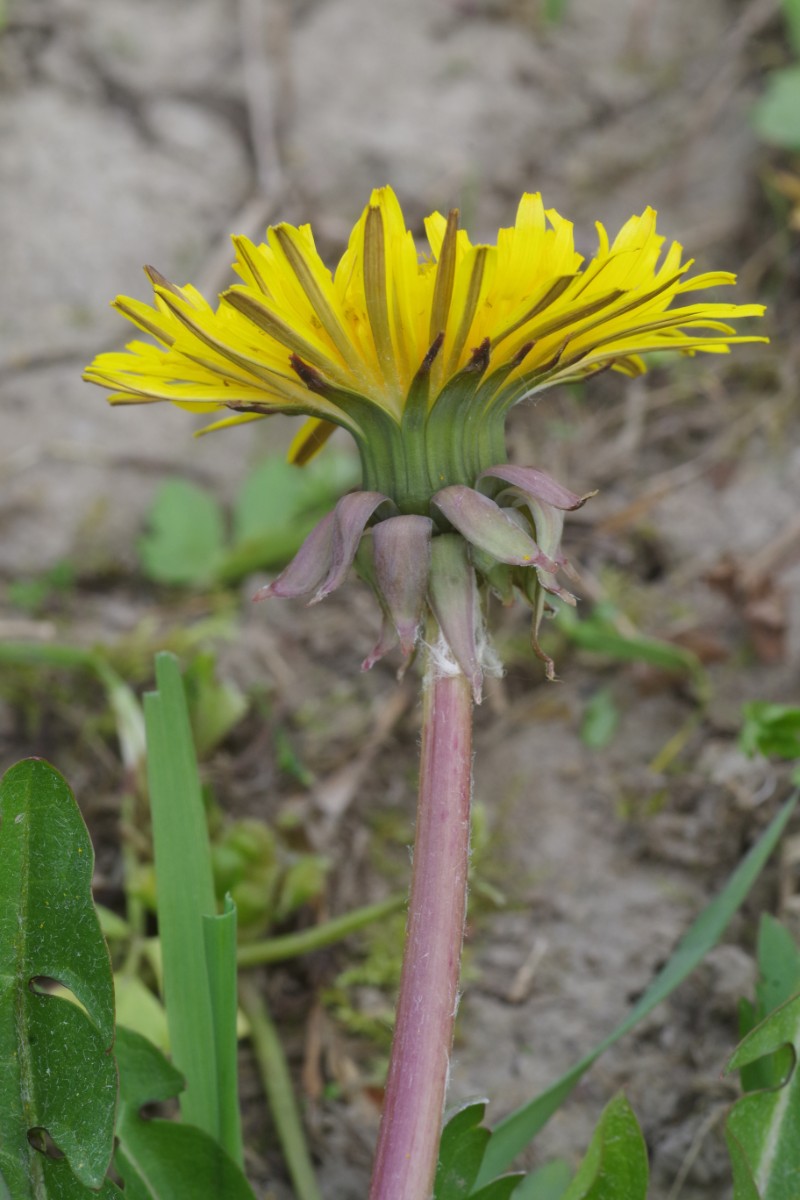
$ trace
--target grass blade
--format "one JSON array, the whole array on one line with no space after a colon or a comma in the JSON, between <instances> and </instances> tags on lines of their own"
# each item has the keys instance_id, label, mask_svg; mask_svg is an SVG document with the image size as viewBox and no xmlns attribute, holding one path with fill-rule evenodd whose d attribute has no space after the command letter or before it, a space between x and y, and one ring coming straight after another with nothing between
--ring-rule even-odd
<instances>
[{"instance_id":1,"label":"grass blade","mask_svg":"<svg viewBox=\"0 0 800 1200\"><path fill-rule=\"evenodd\" d=\"M594 1049L543 1093L505 1118L494 1131L485 1156L476 1186L480 1186L507 1168L516 1156L544 1126L600 1055L630 1030L687 977L719 940L732 917L739 908L772 852L796 806L798 797L796 793L780 810L757 842L739 864L720 894L709 904L692 925L665 966L622 1023Z\"/></svg>"},{"instance_id":2,"label":"grass blade","mask_svg":"<svg viewBox=\"0 0 800 1200\"><path fill-rule=\"evenodd\" d=\"M148 772L158 896L158 921L163 956L164 992L173 1059L188 1081L180 1102L183 1119L219 1139L220 1120L215 1061L211 1048L214 1043L214 1026L208 985L202 917L215 915L216 910L206 821L188 715L178 663L174 656L163 652L156 657L157 691L144 696L148 752Z\"/></svg>"},{"instance_id":3,"label":"grass blade","mask_svg":"<svg viewBox=\"0 0 800 1200\"><path fill-rule=\"evenodd\" d=\"M237 924L236 906L229 895L225 898L225 912L219 916L203 917L203 928L209 989L214 1027L213 1047L216 1065L219 1111L220 1139L222 1146L239 1166L243 1166L243 1151L238 1091L237 1046L237 967L236 958Z\"/></svg>"},{"instance_id":4,"label":"grass blade","mask_svg":"<svg viewBox=\"0 0 800 1200\"><path fill-rule=\"evenodd\" d=\"M242 979L240 986L241 1005L249 1021L253 1044L266 1092L272 1116L295 1191L295 1200L322 1200L306 1144L301 1121L283 1049L265 1004L252 980Z\"/></svg>"}]
</instances>

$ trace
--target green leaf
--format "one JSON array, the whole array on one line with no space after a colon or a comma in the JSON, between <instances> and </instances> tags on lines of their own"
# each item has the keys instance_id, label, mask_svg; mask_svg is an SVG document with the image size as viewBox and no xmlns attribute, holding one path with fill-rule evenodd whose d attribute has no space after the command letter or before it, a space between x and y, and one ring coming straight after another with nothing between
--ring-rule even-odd
<instances>
[{"instance_id":1,"label":"green leaf","mask_svg":"<svg viewBox=\"0 0 800 1200\"><path fill-rule=\"evenodd\" d=\"M357 468L352 456L329 454L309 467L300 468L276 457L267 460L247 477L236 500L233 516L234 544L220 565L219 576L223 582L231 583L258 569L282 567L296 553L305 537L342 494L358 482Z\"/></svg>"},{"instance_id":2,"label":"green leaf","mask_svg":"<svg viewBox=\"0 0 800 1200\"><path fill-rule=\"evenodd\" d=\"M565 14L568 0L544 0L543 11L543 15L544 19L547 24L558 24L563 21Z\"/></svg>"},{"instance_id":3,"label":"green leaf","mask_svg":"<svg viewBox=\"0 0 800 1200\"><path fill-rule=\"evenodd\" d=\"M276 922L281 923L304 905L318 897L323 890L330 865L328 860L314 855L303 855L290 865L282 881L275 913Z\"/></svg>"},{"instance_id":4,"label":"green leaf","mask_svg":"<svg viewBox=\"0 0 800 1200\"><path fill-rule=\"evenodd\" d=\"M679 944L675 952L625 1019L613 1032L543 1093L505 1118L494 1130L478 1180L479 1185L505 1169L550 1119L586 1072L602 1053L629 1031L688 976L720 939L732 917L744 900L776 845L796 806L798 797L794 795L780 810L756 843L740 863L721 892L698 917Z\"/></svg>"},{"instance_id":5,"label":"green leaf","mask_svg":"<svg viewBox=\"0 0 800 1200\"><path fill-rule=\"evenodd\" d=\"M445 1124L441 1137L434 1189L434 1200L460 1200L468 1196L477 1176L490 1135L489 1130L481 1127L486 1107L485 1100L465 1104Z\"/></svg>"},{"instance_id":6,"label":"green leaf","mask_svg":"<svg viewBox=\"0 0 800 1200\"><path fill-rule=\"evenodd\" d=\"M123 1025L141 1034L165 1052L169 1049L169 1041L166 1012L162 1003L137 975L123 974L115 977L116 1014L118 1024Z\"/></svg>"},{"instance_id":7,"label":"green leaf","mask_svg":"<svg viewBox=\"0 0 800 1200\"><path fill-rule=\"evenodd\" d=\"M240 544L252 539L269 539L272 535L282 542L285 528L300 517L310 514L313 523L315 511L324 500L311 472L287 462L282 458L273 456L248 475L241 487L234 507L233 520L234 541Z\"/></svg>"},{"instance_id":8,"label":"green leaf","mask_svg":"<svg viewBox=\"0 0 800 1200\"><path fill-rule=\"evenodd\" d=\"M756 1002L752 1004L742 998L739 1003L739 1038L744 1039L767 1015L800 991L800 953L791 935L783 926L768 914L762 914L759 928L757 954L760 976L756 988ZM745 1092L778 1086L785 1076L787 1069L787 1057L785 1048L774 1055L760 1059L743 1067L740 1073L742 1087Z\"/></svg>"},{"instance_id":9,"label":"green leaf","mask_svg":"<svg viewBox=\"0 0 800 1200\"><path fill-rule=\"evenodd\" d=\"M689 672L699 690L705 690L705 672L699 658L692 652L671 642L644 636L627 636L619 632L613 622L614 610L611 606L602 604L596 606L589 617L580 620L568 606L561 606L557 616L559 626L574 643L582 648L617 661L632 662L643 662L665 670Z\"/></svg>"},{"instance_id":10,"label":"green leaf","mask_svg":"<svg viewBox=\"0 0 800 1200\"><path fill-rule=\"evenodd\" d=\"M514 1194L514 1200L561 1200L570 1184L573 1173L568 1163L562 1160L554 1160L526 1176Z\"/></svg>"},{"instance_id":11,"label":"green leaf","mask_svg":"<svg viewBox=\"0 0 800 1200\"><path fill-rule=\"evenodd\" d=\"M524 1177L520 1174L505 1175L492 1181L475 1193L470 1190L475 1182L491 1135L488 1129L481 1127L487 1102L480 1100L466 1103L455 1111L446 1121L440 1141L433 1200L466 1200L467 1196L479 1200L507 1200L515 1191Z\"/></svg>"},{"instance_id":12,"label":"green leaf","mask_svg":"<svg viewBox=\"0 0 800 1200\"><path fill-rule=\"evenodd\" d=\"M800 1190L800 1076L796 1068L797 1056L800 1045L800 995L780 1007L745 1038L727 1064L726 1071L739 1070L779 1051L789 1051L788 1070L780 1086L771 1090L748 1093L733 1106L726 1122L726 1136L731 1152L736 1184L735 1200L797 1200Z\"/></svg>"},{"instance_id":13,"label":"green leaf","mask_svg":"<svg viewBox=\"0 0 800 1200\"><path fill-rule=\"evenodd\" d=\"M612 741L619 723L620 715L610 688L602 688L595 692L585 709L581 726L581 738L584 744L594 749L604 748Z\"/></svg>"},{"instance_id":14,"label":"green leaf","mask_svg":"<svg viewBox=\"0 0 800 1200\"><path fill-rule=\"evenodd\" d=\"M731 1162L734 1186L734 1200L762 1200L755 1184L747 1158L742 1146L731 1135L727 1128L725 1132Z\"/></svg>"},{"instance_id":15,"label":"green leaf","mask_svg":"<svg viewBox=\"0 0 800 1200\"><path fill-rule=\"evenodd\" d=\"M624 1095L620 1094L607 1105L602 1114L586 1155L582 1162L574 1179L564 1195L563 1200L646 1200L648 1180L648 1164L646 1146L637 1121Z\"/></svg>"},{"instance_id":16,"label":"green leaf","mask_svg":"<svg viewBox=\"0 0 800 1200\"><path fill-rule=\"evenodd\" d=\"M758 134L766 143L790 150L800 150L800 65L772 71L767 79L765 91L753 109L753 121Z\"/></svg>"},{"instance_id":17,"label":"green leaf","mask_svg":"<svg viewBox=\"0 0 800 1200\"><path fill-rule=\"evenodd\" d=\"M185 683L193 733L198 755L203 758L221 743L247 712L248 702L242 691L232 684L219 681L216 676L216 660L213 653L203 652L193 659L185 674Z\"/></svg>"},{"instance_id":18,"label":"green leaf","mask_svg":"<svg viewBox=\"0 0 800 1200\"><path fill-rule=\"evenodd\" d=\"M90 895L94 852L73 795L62 776L44 761L31 759L12 766L0 783L0 1108L0 1180L13 1200L54 1196L83 1197L102 1187L106 1196L120 1194L103 1183L112 1153L117 1080L111 1048L114 1040L113 988L110 961ZM45 1129L66 1158L58 1163L31 1147L27 1135L34 1129ZM31 986L39 977L59 981L84 1007Z\"/></svg>"},{"instance_id":19,"label":"green leaf","mask_svg":"<svg viewBox=\"0 0 800 1200\"><path fill-rule=\"evenodd\" d=\"M744 721L739 741L740 746L744 753L751 755L758 753L767 756L773 755L787 759L800 759L800 707L757 701L743 705Z\"/></svg>"},{"instance_id":20,"label":"green leaf","mask_svg":"<svg viewBox=\"0 0 800 1200\"><path fill-rule=\"evenodd\" d=\"M782 0L783 9L787 23L790 43L795 54L800 58L800 0Z\"/></svg>"},{"instance_id":21,"label":"green leaf","mask_svg":"<svg viewBox=\"0 0 800 1200\"><path fill-rule=\"evenodd\" d=\"M476 1193L471 1194L473 1200L507 1200L513 1195L516 1200L520 1183L525 1179L521 1173L511 1173L500 1177Z\"/></svg>"},{"instance_id":22,"label":"green leaf","mask_svg":"<svg viewBox=\"0 0 800 1200\"><path fill-rule=\"evenodd\" d=\"M159 489L148 515L148 532L137 542L143 572L155 582L176 585L195 585L208 583L212 580L222 555L224 538L224 520L219 504L208 492L184 480L176 479L165 482Z\"/></svg>"},{"instance_id":23,"label":"green leaf","mask_svg":"<svg viewBox=\"0 0 800 1200\"><path fill-rule=\"evenodd\" d=\"M254 1200L254 1195L241 1170L212 1137L196 1127L161 1119L143 1119L139 1112L144 1105L177 1096L183 1086L183 1078L157 1049L138 1034L121 1027L117 1030L117 1053L120 1075L120 1110L117 1130L119 1142L115 1163L126 1184L125 1197L131 1195L137 1200L233 1200Z\"/></svg>"},{"instance_id":24,"label":"green leaf","mask_svg":"<svg viewBox=\"0 0 800 1200\"><path fill-rule=\"evenodd\" d=\"M757 1019L760 1020L800 991L800 952L791 934L773 917L766 913L761 916L758 936L757 957L761 977L756 987L757 1005Z\"/></svg>"},{"instance_id":25,"label":"green leaf","mask_svg":"<svg viewBox=\"0 0 800 1200\"><path fill-rule=\"evenodd\" d=\"M66 1160L56 1160L41 1155L41 1175L37 1181L37 1192L24 1193L24 1197L36 1195L36 1200L130 1200L127 1192L123 1195L119 1188L109 1180L105 1180L99 1190L86 1188L72 1173ZM0 1200L23 1200L23 1193L4 1190L4 1179L0 1172Z\"/></svg>"},{"instance_id":26,"label":"green leaf","mask_svg":"<svg viewBox=\"0 0 800 1200\"><path fill-rule=\"evenodd\" d=\"M174 656L163 652L156 657L157 692L144 695L148 756L148 779L152 818L157 888L159 930L163 960L165 1003L174 1061L187 1078L187 1090L181 1101L182 1118L219 1138L220 1117L213 1043L213 1019L207 977L203 917L217 914L206 820L193 742L178 663Z\"/></svg>"}]
</instances>

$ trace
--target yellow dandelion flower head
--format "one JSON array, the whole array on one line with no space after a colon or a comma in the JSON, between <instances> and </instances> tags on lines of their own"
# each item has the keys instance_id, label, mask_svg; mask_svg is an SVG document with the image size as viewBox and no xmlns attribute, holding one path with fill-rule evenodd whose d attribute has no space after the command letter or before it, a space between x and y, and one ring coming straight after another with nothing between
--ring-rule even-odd
<instances>
[{"instance_id":1,"label":"yellow dandelion flower head","mask_svg":"<svg viewBox=\"0 0 800 1200\"><path fill-rule=\"evenodd\" d=\"M764 340L736 333L730 319L761 315L763 307L687 299L689 295L736 282L726 271L692 275L678 242L665 251L652 208L628 220L612 242L600 223L596 256L586 262L575 249L572 225L534 194L522 196L513 226L499 231L496 245L473 244L458 226L458 213L433 214L424 222L430 251L420 254L391 187L375 189L333 274L320 259L310 227L282 224L269 229L262 245L235 236L237 284L224 292L215 311L192 286L176 287L152 268L146 269L156 294L153 306L122 296L114 306L155 341L133 341L123 353L100 354L84 377L114 391L109 400L117 405L169 401L194 411L228 409L234 414L209 427L216 429L283 412L307 417L291 449L292 460L302 464L317 451L337 425L347 428L359 443L366 483L394 495L411 511L442 484L471 482L481 469L504 459L503 424L509 407L549 386L585 378L607 367L632 376L645 370L641 355L650 351L725 352L733 342Z\"/></svg>"}]
</instances>

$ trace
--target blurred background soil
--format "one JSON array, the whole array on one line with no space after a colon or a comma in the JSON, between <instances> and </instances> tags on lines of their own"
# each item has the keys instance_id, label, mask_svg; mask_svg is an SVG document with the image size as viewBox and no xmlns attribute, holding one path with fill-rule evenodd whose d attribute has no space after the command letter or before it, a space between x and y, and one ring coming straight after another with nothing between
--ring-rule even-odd
<instances>
[{"instance_id":1,"label":"blurred background soil","mask_svg":"<svg viewBox=\"0 0 800 1200\"><path fill-rule=\"evenodd\" d=\"M566 549L583 577L584 607L611 600L624 626L692 649L709 670L710 699L703 709L683 676L579 653L555 630L550 639L562 682L549 686L527 650L524 614L497 611L498 646L508 666L477 714L476 794L485 827L449 1100L488 1095L495 1119L546 1086L616 1025L786 794L784 777L736 750L743 701L797 701L800 652L800 455L797 414L798 239L764 180L781 158L758 143L749 117L767 71L785 52L778 0L568 0L551 23L537 0L15 0L6 8L0 46L0 532L0 638L104 645L134 663L227 613L226 637L215 644L218 672L250 698L266 693L272 716L265 725L254 702L203 768L223 811L273 820L288 807L332 866L319 915L332 915L406 886L419 718L412 671L399 692L392 661L363 676L357 667L376 637L377 615L355 581L318 608L250 605L257 578L224 595L160 587L142 577L136 546L159 483L179 475L230 501L247 470L289 442L282 418L195 442L191 417L167 407L114 410L79 375L88 359L129 335L107 304L117 292L148 297L142 263L212 295L227 283L231 232L259 237L270 221L312 222L320 249L333 262L373 186L391 182L416 233L425 213L458 205L475 241L512 222L519 193L532 189L575 223L579 247L591 255L597 218L614 230L633 212L656 206L661 232L684 243L702 267L738 270L738 300L767 302L771 343L658 367L641 382L604 378L514 414L511 454L597 497L568 524ZM752 991L754 916L762 906L786 914L792 879L775 864L702 970L594 1068L525 1158L526 1165L582 1154L604 1102L622 1086L641 1120L651 1153L654 1200L664 1200L683 1171L682 1200L720 1200L730 1193L721 1118L737 1087L720 1073L736 1039L736 998ZM274 971L266 982L296 1073L326 1200L363 1198L378 1118L381 1047L359 1038L316 998L359 948L356 943ZM96 838L100 897L113 904L121 895L117 816L123 779L100 693L65 672L23 683L6 670L0 697L0 765L42 753L69 776ZM263 1196L290 1196L254 1072L246 1059L243 1079L251 1173ZM608 747L592 750L580 736L587 705L609 688L620 724ZM274 760L276 721L287 734L301 773ZM60 578L68 584L25 593L18 584ZM359 1002L386 1007L387 993L365 987ZM146 686L149 667L137 667L131 682Z\"/></svg>"}]
</instances>

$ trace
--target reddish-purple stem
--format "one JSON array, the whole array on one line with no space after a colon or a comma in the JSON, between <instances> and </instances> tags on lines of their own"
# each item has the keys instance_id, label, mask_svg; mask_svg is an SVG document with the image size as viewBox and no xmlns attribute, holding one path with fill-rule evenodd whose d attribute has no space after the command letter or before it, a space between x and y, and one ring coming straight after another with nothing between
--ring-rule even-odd
<instances>
[{"instance_id":1,"label":"reddish-purple stem","mask_svg":"<svg viewBox=\"0 0 800 1200\"><path fill-rule=\"evenodd\" d=\"M433 1188L456 1008L466 902L472 762L471 687L466 678L462 674L426 680L423 701L423 728L419 796L406 942L395 1028L382 1119L369 1200L430 1200Z\"/></svg>"}]
</instances>

